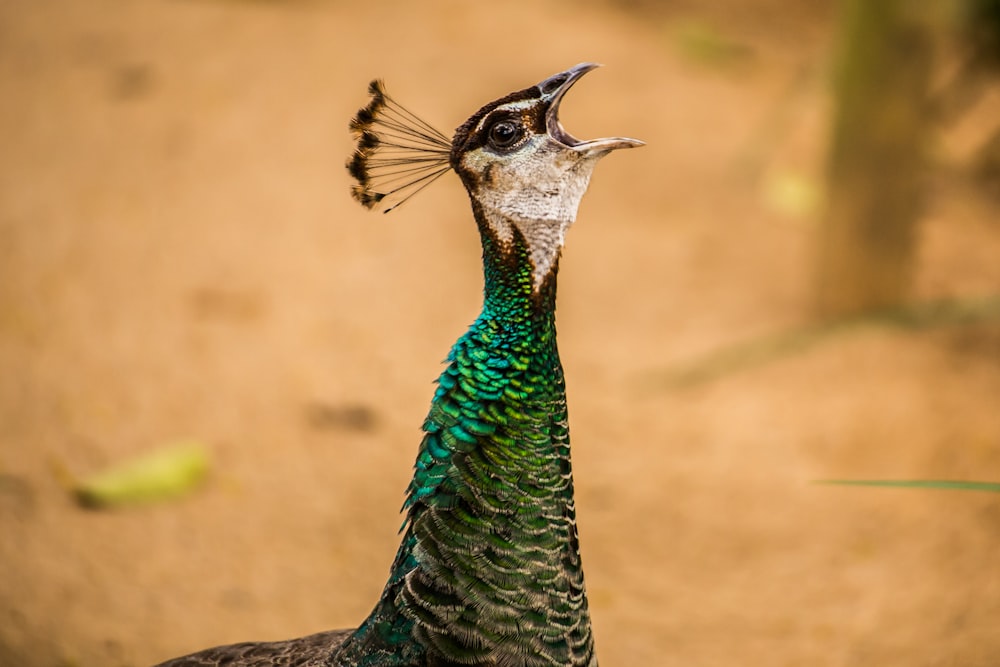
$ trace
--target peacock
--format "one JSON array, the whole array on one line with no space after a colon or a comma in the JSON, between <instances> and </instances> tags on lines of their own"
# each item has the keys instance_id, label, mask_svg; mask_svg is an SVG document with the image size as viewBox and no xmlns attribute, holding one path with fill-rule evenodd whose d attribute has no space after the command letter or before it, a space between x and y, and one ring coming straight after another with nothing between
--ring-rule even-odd
<instances>
[{"instance_id":1,"label":"peacock","mask_svg":"<svg viewBox=\"0 0 1000 667\"><path fill-rule=\"evenodd\" d=\"M482 242L485 294L481 314L452 347L434 393L404 505L403 535L386 584L372 612L357 629L332 631L281 642L244 643L210 649L162 663L158 667L266 667L280 665L304 667L597 666L579 549L564 378L557 347L555 320L556 278L564 240L598 160L613 150L643 145L639 140L619 137L582 141L565 131L558 118L561 99L575 82L598 65L583 63L483 106L459 127L451 140L396 102L378 80L369 85L370 101L350 123L359 144L346 167L355 180L352 196L368 209L391 211L450 169L456 171L467 190Z\"/></svg>"}]
</instances>

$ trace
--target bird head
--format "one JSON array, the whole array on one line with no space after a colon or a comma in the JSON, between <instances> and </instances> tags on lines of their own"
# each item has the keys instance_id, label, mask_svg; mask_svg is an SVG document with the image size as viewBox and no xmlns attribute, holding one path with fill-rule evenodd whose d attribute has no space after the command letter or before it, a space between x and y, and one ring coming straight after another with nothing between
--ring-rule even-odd
<instances>
[{"instance_id":1,"label":"bird head","mask_svg":"<svg viewBox=\"0 0 1000 667\"><path fill-rule=\"evenodd\" d=\"M483 107L458 128L452 141L450 163L466 186L480 220L501 244L508 244L518 233L524 240L535 269L536 287L552 267L564 242L565 232L575 219L579 205L597 161L613 150L641 146L643 142L630 138L616 137L583 141L566 132L559 119L560 103L568 90L585 74L599 65L582 63L526 89L510 94Z\"/></svg>"},{"instance_id":2,"label":"bird head","mask_svg":"<svg viewBox=\"0 0 1000 667\"><path fill-rule=\"evenodd\" d=\"M390 97L379 80L370 84L371 102L350 122L359 144L346 166L357 183L351 190L355 199L368 208L394 209L451 168L458 173L469 193L481 232L490 235L502 250L518 240L526 246L533 268L536 289L555 266L568 228L572 223L597 161L612 150L644 145L640 140L618 137L583 141L566 132L559 119L559 106L565 94L578 79L598 65L584 62L528 88L509 94L484 106L459 127L451 141Z\"/></svg>"},{"instance_id":3,"label":"bird head","mask_svg":"<svg viewBox=\"0 0 1000 667\"><path fill-rule=\"evenodd\" d=\"M572 222L596 162L613 150L643 145L641 141L620 137L581 141L567 132L559 121L559 106L566 93L584 74L599 66L592 63L583 63L528 88L508 95L484 106L459 127L452 141L450 159L451 166L461 177L472 198L486 210L513 220L554 220Z\"/></svg>"}]
</instances>

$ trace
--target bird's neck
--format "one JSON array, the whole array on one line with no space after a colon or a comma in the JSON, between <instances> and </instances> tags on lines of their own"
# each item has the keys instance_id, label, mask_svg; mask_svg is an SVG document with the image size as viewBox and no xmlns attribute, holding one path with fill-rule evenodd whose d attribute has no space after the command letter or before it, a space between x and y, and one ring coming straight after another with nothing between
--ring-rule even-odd
<instances>
[{"instance_id":1,"label":"bird's neck","mask_svg":"<svg viewBox=\"0 0 1000 667\"><path fill-rule=\"evenodd\" d=\"M551 256L547 257L545 270L540 272L532 258L529 243L518 228L514 227L511 239L499 239L486 229L483 233L484 297L483 311L476 323L499 327L525 344L535 346L540 353L545 345L555 345L555 322L556 288L560 247L551 250Z\"/></svg>"},{"instance_id":2,"label":"bird's neck","mask_svg":"<svg viewBox=\"0 0 1000 667\"><path fill-rule=\"evenodd\" d=\"M556 345L554 317L556 263L538 285L529 247L520 234L505 243L485 231L480 219L484 252L485 294L483 312L453 347L432 402L405 505L408 513L404 536L383 595L371 616L342 650L337 664L363 665L365 651L388 657L378 665L596 665L578 547L563 373Z\"/></svg>"}]
</instances>

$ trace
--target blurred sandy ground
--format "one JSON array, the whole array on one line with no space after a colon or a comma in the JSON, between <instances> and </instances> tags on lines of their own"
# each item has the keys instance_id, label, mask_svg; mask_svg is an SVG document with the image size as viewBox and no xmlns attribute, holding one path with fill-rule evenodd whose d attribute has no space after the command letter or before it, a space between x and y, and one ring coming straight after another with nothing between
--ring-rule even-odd
<instances>
[{"instance_id":1,"label":"blurred sandy ground","mask_svg":"<svg viewBox=\"0 0 1000 667\"><path fill-rule=\"evenodd\" d=\"M396 547L397 514L440 359L478 310L481 289L478 242L458 179L446 178L389 217L370 215L351 202L343 162L351 147L346 125L372 76L384 77L396 98L447 132L489 100L586 59L608 64L574 89L563 107L563 122L577 136L626 135L645 139L648 147L612 156L599 167L563 261L559 325L569 386L583 547L601 662L606 665L992 666L1000 655L1000 502L989 494L844 489L812 485L817 478L922 477L1000 480L1000 329L994 324L905 333L876 328L834 339L790 358L682 391L660 384L663 372L722 346L804 322L810 302L813 216L777 211L763 194L769 173L820 174L828 103L824 78L833 14L830 6L780 2L667 4L319 2L5 0L0 5L0 663L12 667L137 667L215 643L289 637L360 622L375 600ZM916 294L926 298L994 293L1000 283L998 211L959 181L937 183L923 224ZM53 469L83 475L186 435L208 443L215 463L210 484L182 501L131 510L91 512L76 508ZM720 57L691 57L706 25L733 42ZM974 143L981 124L967 121L950 147Z\"/></svg>"}]
</instances>

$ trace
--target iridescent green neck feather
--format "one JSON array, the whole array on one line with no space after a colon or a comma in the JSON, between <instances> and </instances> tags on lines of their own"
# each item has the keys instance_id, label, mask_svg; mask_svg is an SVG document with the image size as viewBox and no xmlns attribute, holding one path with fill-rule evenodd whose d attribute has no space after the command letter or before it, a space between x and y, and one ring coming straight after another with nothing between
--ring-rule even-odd
<instances>
[{"instance_id":1,"label":"iridescent green neck feather","mask_svg":"<svg viewBox=\"0 0 1000 667\"><path fill-rule=\"evenodd\" d=\"M528 245L517 233L508 243L497 240L480 218L484 254L485 294L483 312L454 346L432 402L406 503L408 515L404 537L384 593L373 613L336 657L335 664L366 665L596 665L578 548L563 374L557 350L554 318L556 265L537 290Z\"/></svg>"}]
</instances>

